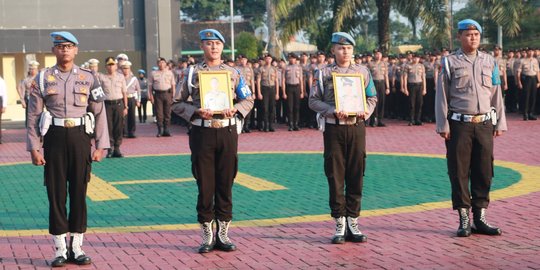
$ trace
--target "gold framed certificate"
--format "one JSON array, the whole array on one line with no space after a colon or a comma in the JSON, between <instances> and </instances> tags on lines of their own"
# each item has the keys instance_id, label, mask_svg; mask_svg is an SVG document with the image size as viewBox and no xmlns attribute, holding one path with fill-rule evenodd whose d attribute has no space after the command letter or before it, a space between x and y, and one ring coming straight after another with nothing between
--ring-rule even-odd
<instances>
[{"instance_id":1,"label":"gold framed certificate","mask_svg":"<svg viewBox=\"0 0 540 270\"><path fill-rule=\"evenodd\" d=\"M334 93L336 106L336 111L343 111L350 115L355 115L361 112L365 112L367 107L365 90L364 85L364 78L362 74L341 74L336 73L332 74L333 78Z\"/></svg>"},{"instance_id":2,"label":"gold framed certificate","mask_svg":"<svg viewBox=\"0 0 540 270\"><path fill-rule=\"evenodd\" d=\"M201 108L212 110L214 114L222 114L224 110L233 108L233 100L231 86L230 73L227 71L198 71L199 80Z\"/></svg>"}]
</instances>

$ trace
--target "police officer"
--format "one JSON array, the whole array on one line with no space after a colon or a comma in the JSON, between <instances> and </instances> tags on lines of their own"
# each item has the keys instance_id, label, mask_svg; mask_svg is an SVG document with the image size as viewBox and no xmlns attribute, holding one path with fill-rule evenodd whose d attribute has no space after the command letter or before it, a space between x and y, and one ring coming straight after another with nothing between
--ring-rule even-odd
<instances>
[{"instance_id":1,"label":"police officer","mask_svg":"<svg viewBox=\"0 0 540 270\"><path fill-rule=\"evenodd\" d=\"M423 63L425 71L426 83L426 94L423 101L423 107L422 112L423 110L424 119L428 122L434 122L435 117L434 114L435 90L438 73L440 65L439 64L434 53L427 53L427 60Z\"/></svg>"},{"instance_id":2,"label":"police officer","mask_svg":"<svg viewBox=\"0 0 540 270\"><path fill-rule=\"evenodd\" d=\"M55 258L51 264L53 267L64 266L68 258L78 264L91 264L91 259L82 251L83 235L87 228L86 189L90 179L91 161L101 161L104 148L109 148L109 142L104 105L102 101L105 97L97 78L88 70L81 69L74 64L74 58L78 51L78 41L70 32L52 32L51 36L54 44L52 51L57 61L55 66L43 70L37 75L30 93L28 107L27 150L31 152L32 164L45 166L45 181L49 203L49 233L53 235L55 247ZM93 114L95 119L95 128L94 133L96 150L91 154L91 123L87 111ZM66 238L67 233L71 234L70 248L67 247ZM66 209L67 194L69 194L69 215ZM41 147L40 137L43 133L43 152L39 151Z\"/></svg>"},{"instance_id":3,"label":"police officer","mask_svg":"<svg viewBox=\"0 0 540 270\"><path fill-rule=\"evenodd\" d=\"M526 56L522 58L516 72L516 78L521 78L520 80L518 79L518 88L522 89L523 101L523 120L537 120L537 118L534 114L536 104L537 88L540 87L540 71L538 59L534 58L534 49L528 49Z\"/></svg>"},{"instance_id":4,"label":"police officer","mask_svg":"<svg viewBox=\"0 0 540 270\"><path fill-rule=\"evenodd\" d=\"M2 131L1 124L2 114L5 113L7 105L7 88L4 80L0 75L0 144L2 144Z\"/></svg>"},{"instance_id":5,"label":"police officer","mask_svg":"<svg viewBox=\"0 0 540 270\"><path fill-rule=\"evenodd\" d=\"M21 81L17 88L21 103L22 106L25 110L25 116L27 113L27 106L29 94L32 86L32 83L35 79L36 74L37 76L39 66L39 62L35 61L31 61L28 66L28 73L27 77L22 80ZM26 127L27 123L26 121L25 125Z\"/></svg>"},{"instance_id":6,"label":"police officer","mask_svg":"<svg viewBox=\"0 0 540 270\"><path fill-rule=\"evenodd\" d=\"M99 73L98 77L106 97L105 104L109 134L110 144L113 149L108 149L107 158L116 157L123 157L120 148L123 137L123 117L127 115L128 108L126 83L123 74L118 73L117 64L116 60L112 57L105 58L107 73L105 74Z\"/></svg>"},{"instance_id":7,"label":"police officer","mask_svg":"<svg viewBox=\"0 0 540 270\"><path fill-rule=\"evenodd\" d=\"M201 42L200 46L204 53L204 61L190 68L190 73L175 95L174 112L191 123L192 127L189 137L189 142L192 155L192 171L196 180L199 192L197 204L198 220L201 226L203 240L198 252L207 253L215 248L226 251L233 251L237 248L228 237L228 230L232 217L232 185L237 172L238 159L237 152L238 141L237 124L241 124L239 119L244 118L253 107L251 92L246 85L241 83L240 74L237 70L222 63L221 58L225 40L217 30L211 29L206 29L199 32ZM198 79L198 72L225 71L229 72L233 88L229 89L235 97L236 102L232 108L223 110L222 114L215 114L211 109L201 109L201 98ZM217 235L213 229L214 219L217 219ZM191 96L192 102L187 101Z\"/></svg>"},{"instance_id":8,"label":"police officer","mask_svg":"<svg viewBox=\"0 0 540 270\"><path fill-rule=\"evenodd\" d=\"M125 131L127 131L127 138L136 138L135 134L136 126L135 108L140 107L140 101L141 91L139 83L137 77L134 76L131 70L132 63L129 61L124 61L121 66L122 72L123 77L124 75L127 91L127 107L128 107L126 120Z\"/></svg>"},{"instance_id":9,"label":"police officer","mask_svg":"<svg viewBox=\"0 0 540 270\"><path fill-rule=\"evenodd\" d=\"M289 65L286 66L283 71L283 84L282 89L284 89L283 97L287 102L287 106L288 110L287 115L289 131L299 131L299 117L300 101L304 96L304 91L303 70L301 66L297 62L297 56L293 53L289 53L288 57L289 59Z\"/></svg>"},{"instance_id":10,"label":"police officer","mask_svg":"<svg viewBox=\"0 0 540 270\"><path fill-rule=\"evenodd\" d=\"M352 64L353 50L355 42L352 36L343 32L337 32L332 35L332 52L336 58L336 62L317 71L309 99L310 107L320 115L324 121L324 169L328 180L330 197L329 202L332 216L336 223L336 231L331 243L341 244L348 240L355 242L366 242L367 238L359 229L357 220L361 207L361 202L366 153L365 144L365 121L375 109L377 101L377 95L370 72L365 66ZM363 112L349 112L336 110L332 73L363 75L364 88L367 98L367 109Z\"/></svg>"},{"instance_id":11,"label":"police officer","mask_svg":"<svg viewBox=\"0 0 540 270\"><path fill-rule=\"evenodd\" d=\"M88 60L88 68L95 74L93 75L97 75L99 71L99 60L93 58Z\"/></svg>"},{"instance_id":12,"label":"police officer","mask_svg":"<svg viewBox=\"0 0 540 270\"><path fill-rule=\"evenodd\" d=\"M264 55L264 64L259 69L257 80L258 90L259 88L262 95L263 108L262 112L263 116L263 121L262 130L265 132L274 132L273 123L275 118L275 114L276 100L279 100L278 77L278 73L277 68L272 65L273 58L270 54Z\"/></svg>"},{"instance_id":13,"label":"police officer","mask_svg":"<svg viewBox=\"0 0 540 270\"><path fill-rule=\"evenodd\" d=\"M373 117L370 118L370 126L373 127L376 125L380 127L387 126L383 123L386 95L390 95L390 87L388 73L388 63L383 61L382 60L382 52L378 49L374 49L374 60L367 64L370 71L373 77L374 84L378 95L377 98L377 106L375 111Z\"/></svg>"},{"instance_id":14,"label":"police officer","mask_svg":"<svg viewBox=\"0 0 540 270\"><path fill-rule=\"evenodd\" d=\"M489 225L486 220L486 209L490 202L489 194L493 172L493 137L500 136L506 129L506 120L496 59L488 54L478 51L482 30L481 26L474 20L466 19L458 23L458 31L457 38L461 44L460 49L442 59L442 68L437 85L435 111L436 115L436 132L446 140L448 172L452 189L452 201L453 209L459 211L460 223L457 233L458 237L469 237L471 232L490 235L498 235L502 233L500 229ZM473 222L471 227L469 211L472 206Z\"/></svg>"},{"instance_id":15,"label":"police officer","mask_svg":"<svg viewBox=\"0 0 540 270\"><path fill-rule=\"evenodd\" d=\"M161 57L157 61L159 69L151 73L148 79L148 93L149 99L155 108L156 114L158 131L155 137L170 137L171 135L169 130L171 114L172 92L175 87L175 81L174 74L167 67L167 61Z\"/></svg>"},{"instance_id":16,"label":"police officer","mask_svg":"<svg viewBox=\"0 0 540 270\"><path fill-rule=\"evenodd\" d=\"M424 65L419 62L420 58L418 54L413 54L413 62L406 66L405 72L403 74L404 90L404 94L409 97L410 111L410 119L409 126L414 125L422 125L421 119L421 115L423 102L423 96L426 95L426 82L425 69Z\"/></svg>"},{"instance_id":17,"label":"police officer","mask_svg":"<svg viewBox=\"0 0 540 270\"><path fill-rule=\"evenodd\" d=\"M509 112L515 112L517 109L517 83L515 75L514 64L516 60L514 57L514 51L512 50L507 51L506 65L507 83L508 89L505 97L506 109Z\"/></svg>"},{"instance_id":18,"label":"police officer","mask_svg":"<svg viewBox=\"0 0 540 270\"><path fill-rule=\"evenodd\" d=\"M255 90L255 77L254 73L253 68L249 65L248 60L244 55L239 55L238 58L239 63L236 67L236 69L240 71L242 78L244 78L245 82L250 88L253 91ZM251 131L249 127L251 121L252 113L251 111L246 115L244 123L243 132L248 133L252 132ZM256 98L255 96L255 92L252 92L253 93L252 98Z\"/></svg>"},{"instance_id":19,"label":"police officer","mask_svg":"<svg viewBox=\"0 0 540 270\"><path fill-rule=\"evenodd\" d=\"M500 46L495 46L494 48L493 55L497 62L497 64L499 68L499 73L501 84L502 89L504 94L503 93L503 97L506 96L506 92L508 89L507 73L506 72L507 60L503 58L502 54L502 50Z\"/></svg>"},{"instance_id":20,"label":"police officer","mask_svg":"<svg viewBox=\"0 0 540 270\"><path fill-rule=\"evenodd\" d=\"M138 108L138 112L139 120L140 123L145 123L147 118L147 113L148 91L148 84L147 80L145 76L146 72L142 69L138 69L138 77L141 96L141 100L140 105Z\"/></svg>"}]
</instances>

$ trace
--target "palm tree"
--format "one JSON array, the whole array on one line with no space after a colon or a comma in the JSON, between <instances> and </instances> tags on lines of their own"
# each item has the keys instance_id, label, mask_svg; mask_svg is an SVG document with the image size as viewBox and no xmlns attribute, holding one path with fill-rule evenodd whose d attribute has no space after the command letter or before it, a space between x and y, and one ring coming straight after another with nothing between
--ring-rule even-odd
<instances>
[{"instance_id":1,"label":"palm tree","mask_svg":"<svg viewBox=\"0 0 540 270\"><path fill-rule=\"evenodd\" d=\"M500 26L503 26L504 32L511 37L515 37L521 30L520 25L520 20L525 10L526 2L522 0L474 0L474 3L486 11L486 15L496 23Z\"/></svg>"},{"instance_id":2,"label":"palm tree","mask_svg":"<svg viewBox=\"0 0 540 270\"><path fill-rule=\"evenodd\" d=\"M425 1L419 0L401 1L403 0L393 0L392 4L398 12L405 16L411 25L412 28L413 40L417 40L417 26L421 11L422 11L423 5Z\"/></svg>"}]
</instances>

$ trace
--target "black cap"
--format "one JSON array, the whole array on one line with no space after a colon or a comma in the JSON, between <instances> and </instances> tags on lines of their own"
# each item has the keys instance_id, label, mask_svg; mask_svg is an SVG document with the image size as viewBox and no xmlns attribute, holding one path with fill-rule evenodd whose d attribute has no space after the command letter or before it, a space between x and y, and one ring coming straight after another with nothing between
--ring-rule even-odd
<instances>
[{"instance_id":1,"label":"black cap","mask_svg":"<svg viewBox=\"0 0 540 270\"><path fill-rule=\"evenodd\" d=\"M288 54L288 58L293 58L297 59L298 57L295 53L291 52Z\"/></svg>"},{"instance_id":2,"label":"black cap","mask_svg":"<svg viewBox=\"0 0 540 270\"><path fill-rule=\"evenodd\" d=\"M237 57L238 59L245 58L246 58L243 54L239 54Z\"/></svg>"},{"instance_id":3,"label":"black cap","mask_svg":"<svg viewBox=\"0 0 540 270\"><path fill-rule=\"evenodd\" d=\"M323 51L318 51L317 53L317 57L319 55L325 55L326 57L326 53Z\"/></svg>"},{"instance_id":4,"label":"black cap","mask_svg":"<svg viewBox=\"0 0 540 270\"><path fill-rule=\"evenodd\" d=\"M500 46L496 45L494 46L494 50L502 50Z\"/></svg>"},{"instance_id":5,"label":"black cap","mask_svg":"<svg viewBox=\"0 0 540 270\"><path fill-rule=\"evenodd\" d=\"M356 54L354 58L357 59L361 59L363 57L362 54Z\"/></svg>"},{"instance_id":6,"label":"black cap","mask_svg":"<svg viewBox=\"0 0 540 270\"><path fill-rule=\"evenodd\" d=\"M373 54L378 53L376 52L380 52L382 51L378 48L377 48L373 50Z\"/></svg>"},{"instance_id":7,"label":"black cap","mask_svg":"<svg viewBox=\"0 0 540 270\"><path fill-rule=\"evenodd\" d=\"M163 61L167 62L167 60L166 59L162 57L158 57L157 62Z\"/></svg>"}]
</instances>

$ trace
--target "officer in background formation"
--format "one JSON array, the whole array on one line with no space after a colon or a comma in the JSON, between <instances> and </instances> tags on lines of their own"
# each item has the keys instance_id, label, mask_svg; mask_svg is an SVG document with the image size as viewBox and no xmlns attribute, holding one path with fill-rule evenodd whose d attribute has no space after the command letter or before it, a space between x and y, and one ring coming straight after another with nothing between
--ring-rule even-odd
<instances>
[{"instance_id":1,"label":"officer in background formation","mask_svg":"<svg viewBox=\"0 0 540 270\"><path fill-rule=\"evenodd\" d=\"M442 68L437 87L435 108L436 118L436 132L446 141L448 172L452 189L452 204L454 210L458 210L460 223L457 233L459 237L469 237L471 232L490 235L499 235L503 232L498 228L489 225L486 219L486 210L490 200L489 193L493 175L493 139L507 130L505 113L496 59L488 54L478 51L482 32L481 26L474 20L468 19L458 22L458 38L462 48L442 59ZM469 211L472 206L473 220L471 227Z\"/></svg>"},{"instance_id":2,"label":"officer in background formation","mask_svg":"<svg viewBox=\"0 0 540 270\"><path fill-rule=\"evenodd\" d=\"M436 55L432 53L427 53L427 59L424 63L426 87L426 95L424 96L422 112L423 112L423 118L426 122L431 123L435 121L434 109L435 95L435 90L438 73L440 66Z\"/></svg>"},{"instance_id":3,"label":"officer in background formation","mask_svg":"<svg viewBox=\"0 0 540 270\"><path fill-rule=\"evenodd\" d=\"M2 114L5 113L7 105L7 88L4 80L0 75L0 144L2 144L2 129L1 125L2 119Z\"/></svg>"},{"instance_id":4,"label":"officer in background formation","mask_svg":"<svg viewBox=\"0 0 540 270\"><path fill-rule=\"evenodd\" d=\"M537 120L537 117L535 115L536 104L537 90L540 86L540 71L538 59L534 58L534 50L529 48L527 51L526 57L523 57L520 61L520 63L516 71L516 76L518 88L521 89L522 100L523 108L523 120Z\"/></svg>"},{"instance_id":5,"label":"officer in background formation","mask_svg":"<svg viewBox=\"0 0 540 270\"><path fill-rule=\"evenodd\" d=\"M377 106L373 116L370 119L370 126L373 127L376 125L380 127L386 126L383 122L386 96L390 94L390 84L388 74L388 66L387 62L382 61L382 52L377 48L374 52L374 61L367 63L367 65L373 77L373 81L378 95L377 98Z\"/></svg>"},{"instance_id":6,"label":"officer in background formation","mask_svg":"<svg viewBox=\"0 0 540 270\"><path fill-rule=\"evenodd\" d=\"M272 65L272 56L268 54L264 56L264 64L259 69L257 80L257 85L262 95L263 107L262 105L263 124L260 131L269 132L267 131L274 132L273 124L275 117L276 102L279 98L278 73L277 69Z\"/></svg>"},{"instance_id":7,"label":"officer in background formation","mask_svg":"<svg viewBox=\"0 0 540 270\"><path fill-rule=\"evenodd\" d=\"M36 78L29 96L28 109L27 150L31 152L32 164L45 166L44 174L49 203L49 233L52 234L55 247L55 258L50 265L57 267L65 265L68 259L78 264L91 264L91 259L82 251L83 235L87 228L86 192L91 170L91 161L101 161L104 149L109 148L109 142L105 112L103 103L104 95L97 78L88 70L81 69L74 64L74 58L78 51L78 41L70 32L52 32L51 36L54 44L52 50L57 60L56 66L42 70ZM96 150L91 154L91 134L95 136ZM66 238L68 232L71 236L70 247L67 247ZM69 215L66 209L67 194L69 194ZM39 151L41 147L40 136L43 140L43 152ZM91 127L95 118L95 130Z\"/></svg>"},{"instance_id":8,"label":"officer in background formation","mask_svg":"<svg viewBox=\"0 0 540 270\"><path fill-rule=\"evenodd\" d=\"M413 62L406 66L405 71L403 74L403 91L405 95L409 97L410 111L410 119L409 126L414 125L422 125L421 118L422 109L423 101L423 96L426 95L426 82L425 69L424 65L419 63L420 58L417 54L413 54Z\"/></svg>"},{"instance_id":9,"label":"officer in background formation","mask_svg":"<svg viewBox=\"0 0 540 270\"><path fill-rule=\"evenodd\" d=\"M515 75L514 65L516 60L520 61L514 57L514 51L511 50L507 52L506 64L507 84L508 88L507 92L505 96L505 100L506 110L511 113L517 111L518 95L517 96L518 91L516 78Z\"/></svg>"},{"instance_id":10,"label":"officer in background formation","mask_svg":"<svg viewBox=\"0 0 540 270\"><path fill-rule=\"evenodd\" d=\"M506 65L507 60L502 56L502 50L499 46L495 46L494 48L493 55L497 63L499 70L499 74L500 78L503 97L505 97L508 89L508 85L506 68L507 64Z\"/></svg>"},{"instance_id":11,"label":"officer in background formation","mask_svg":"<svg viewBox=\"0 0 540 270\"><path fill-rule=\"evenodd\" d=\"M255 75L253 69L248 63L248 59L243 55L239 55L238 58L239 63L236 67L236 68L240 73L245 82L250 88L253 91L255 90ZM243 132L248 133L252 132L251 131L249 127L251 121L251 117L253 117L253 113L250 111L246 116L244 120L244 123ZM252 98L256 99L255 92L252 92Z\"/></svg>"},{"instance_id":12,"label":"officer in background formation","mask_svg":"<svg viewBox=\"0 0 540 270\"><path fill-rule=\"evenodd\" d=\"M146 72L142 69L138 69L138 77L140 92L140 96L141 100L140 101L140 107L139 105L137 109L138 109L139 123L145 123L147 119L147 113L148 91L148 82L145 76Z\"/></svg>"},{"instance_id":13,"label":"officer in background formation","mask_svg":"<svg viewBox=\"0 0 540 270\"><path fill-rule=\"evenodd\" d=\"M25 115L27 115L27 106L29 94L31 90L32 86L32 82L35 80L35 76L37 75L40 63L36 61L31 61L28 66L28 72L27 77L22 80L19 84L17 88L21 103L21 107L25 108ZM25 125L26 127L27 125L27 119L24 120L26 120Z\"/></svg>"},{"instance_id":14,"label":"officer in background formation","mask_svg":"<svg viewBox=\"0 0 540 270\"><path fill-rule=\"evenodd\" d=\"M282 88L284 93L283 94L283 98L287 101L287 105L288 113L287 111L288 127L288 131L299 131L300 102L300 101L304 96L304 91L303 70L301 66L297 62L297 56L293 53L289 53L289 65L286 66L283 71L283 84Z\"/></svg>"},{"instance_id":15,"label":"officer in background formation","mask_svg":"<svg viewBox=\"0 0 540 270\"><path fill-rule=\"evenodd\" d=\"M247 85L241 83L241 76L237 70L222 63L221 58L225 40L219 32L213 29L206 29L199 32L201 47L204 53L204 61L192 67L189 73L193 74L186 79L175 96L174 112L191 123L192 127L189 137L189 143L192 154L192 171L198 187L197 218L201 226L203 240L198 252L203 253L209 252L215 248L226 251L233 251L237 249L228 236L228 229L232 219L232 184L237 173L238 163L238 135L241 128L240 122L249 112L253 106L253 101ZM235 96L236 102L232 108L223 110L222 114L215 114L211 109L201 109L201 98L197 73L205 71L228 71L232 82L231 95ZM217 220L217 235L213 228L214 220ZM191 97L192 103L187 100Z\"/></svg>"},{"instance_id":16,"label":"officer in background formation","mask_svg":"<svg viewBox=\"0 0 540 270\"><path fill-rule=\"evenodd\" d=\"M321 115L321 125L324 130L323 136L324 144L324 168L329 186L329 203L332 216L336 223L336 230L331 243L341 244L348 240L355 242L367 242L367 237L360 231L357 219L360 213L366 153L365 128L365 122L375 109L377 101L377 94L369 70L363 65L352 64L353 50L355 42L352 36L343 32L337 32L332 35L332 46L331 50L336 59L336 63L322 68L315 73L315 78L309 99L309 107ZM367 102L367 108L362 112L353 112L337 111L335 101L332 73L362 75Z\"/></svg>"},{"instance_id":17,"label":"officer in background formation","mask_svg":"<svg viewBox=\"0 0 540 270\"><path fill-rule=\"evenodd\" d=\"M124 61L121 66L122 72L123 77L124 75L127 91L127 106L128 108L127 113L127 117L123 118L126 120L124 126L125 126L124 133L127 133L127 138L136 138L135 134L136 128L136 124L135 109L140 107L140 101L141 91L138 79L133 74L131 70L132 63L129 61Z\"/></svg>"},{"instance_id":18,"label":"officer in background formation","mask_svg":"<svg viewBox=\"0 0 540 270\"><path fill-rule=\"evenodd\" d=\"M160 57L157 62L159 69L151 73L148 79L148 96L155 109L156 114L158 133L157 131L156 137L170 137L171 135L169 130L171 115L171 107L173 95L173 91L175 88L175 81L174 74L167 67L167 62L164 58Z\"/></svg>"},{"instance_id":19,"label":"officer in background formation","mask_svg":"<svg viewBox=\"0 0 540 270\"><path fill-rule=\"evenodd\" d=\"M88 60L88 67L92 72L96 77L99 72L99 60L93 58Z\"/></svg>"},{"instance_id":20,"label":"officer in background formation","mask_svg":"<svg viewBox=\"0 0 540 270\"><path fill-rule=\"evenodd\" d=\"M123 157L120 148L123 138L123 127L124 123L123 119L127 114L128 107L127 106L127 94L126 83L123 74L118 73L117 64L116 60L112 57L105 58L107 73L105 74L99 73L98 77L106 97L104 102L105 104L109 135L111 148L108 149L107 158L116 157Z\"/></svg>"}]
</instances>

